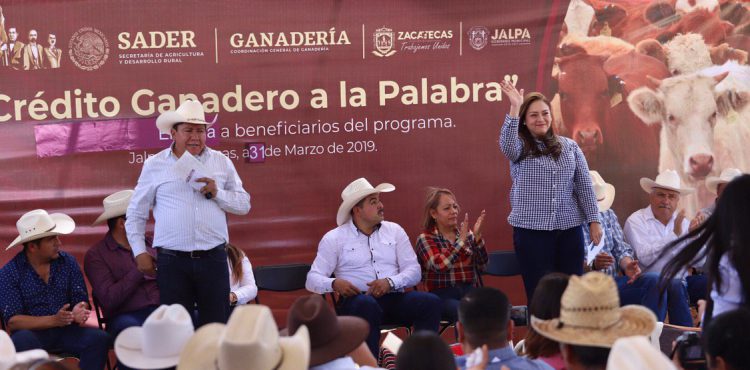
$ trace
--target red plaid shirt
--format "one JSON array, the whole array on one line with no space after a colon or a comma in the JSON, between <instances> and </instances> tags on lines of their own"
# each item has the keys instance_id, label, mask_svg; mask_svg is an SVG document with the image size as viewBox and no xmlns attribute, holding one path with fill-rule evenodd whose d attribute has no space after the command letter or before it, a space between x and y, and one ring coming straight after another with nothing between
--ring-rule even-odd
<instances>
[{"instance_id":1,"label":"red plaid shirt","mask_svg":"<svg viewBox=\"0 0 750 370\"><path fill-rule=\"evenodd\" d=\"M458 283L475 283L475 271L484 271L488 261L488 257L483 238L478 244L475 240L473 233L469 232L464 247L460 248L458 244L459 236L458 229L456 233L456 242L452 243L443 237L437 229L423 231L416 241L416 254L422 269L422 280L429 291L453 286Z\"/></svg>"}]
</instances>

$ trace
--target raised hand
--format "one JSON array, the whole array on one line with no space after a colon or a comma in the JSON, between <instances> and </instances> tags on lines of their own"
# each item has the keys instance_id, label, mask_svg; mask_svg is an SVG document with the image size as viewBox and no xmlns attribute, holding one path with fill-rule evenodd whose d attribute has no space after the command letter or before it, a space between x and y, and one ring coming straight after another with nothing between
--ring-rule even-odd
<instances>
[{"instance_id":1,"label":"raised hand","mask_svg":"<svg viewBox=\"0 0 750 370\"><path fill-rule=\"evenodd\" d=\"M706 216L703 212L699 211L693 219L691 220L688 231L691 232L700 226L706 220Z\"/></svg>"},{"instance_id":2,"label":"raised hand","mask_svg":"<svg viewBox=\"0 0 750 370\"><path fill-rule=\"evenodd\" d=\"M468 232L468 230L469 218L468 213L466 213L463 221L461 222L460 227L460 237L459 243L462 248L465 244Z\"/></svg>"},{"instance_id":3,"label":"raised hand","mask_svg":"<svg viewBox=\"0 0 750 370\"><path fill-rule=\"evenodd\" d=\"M678 237L682 235L683 230L682 229L682 224L685 218L685 210L680 208L674 222L674 227L673 231Z\"/></svg>"},{"instance_id":4,"label":"raised hand","mask_svg":"<svg viewBox=\"0 0 750 370\"><path fill-rule=\"evenodd\" d=\"M482 230L484 219L486 214L485 210L482 210L474 225L473 231L475 239L476 243L477 242L481 241L482 237Z\"/></svg>"},{"instance_id":5,"label":"raised hand","mask_svg":"<svg viewBox=\"0 0 750 370\"><path fill-rule=\"evenodd\" d=\"M515 86L509 81L504 80L499 83L503 92L508 98L510 102L511 106L511 111L513 111L513 107L519 109L523 101L524 93L524 89L517 90ZM517 112L515 115L517 116Z\"/></svg>"}]
</instances>

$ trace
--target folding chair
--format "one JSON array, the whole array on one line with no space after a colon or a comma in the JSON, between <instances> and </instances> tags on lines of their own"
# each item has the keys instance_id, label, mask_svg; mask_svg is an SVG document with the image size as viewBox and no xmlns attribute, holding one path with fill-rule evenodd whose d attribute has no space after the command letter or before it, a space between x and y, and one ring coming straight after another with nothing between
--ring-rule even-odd
<instances>
[{"instance_id":1,"label":"folding chair","mask_svg":"<svg viewBox=\"0 0 750 370\"><path fill-rule=\"evenodd\" d=\"M106 324L107 320L104 316L99 303L96 297L92 293L92 298L93 310L96 316L99 329L106 332ZM108 355L106 360L106 364L107 370L117 370L117 366L112 366L110 362L109 355ZM114 348L112 342L110 345L110 350Z\"/></svg>"},{"instance_id":2,"label":"folding chair","mask_svg":"<svg viewBox=\"0 0 750 370\"><path fill-rule=\"evenodd\" d=\"M496 251L488 253L489 260L486 269L482 274L486 275L504 277L516 276L521 274L521 269L514 251ZM514 308L518 308L527 312L529 307L525 306L514 306ZM484 285L481 273L478 278L480 286L484 286Z\"/></svg>"},{"instance_id":3,"label":"folding chair","mask_svg":"<svg viewBox=\"0 0 750 370\"><path fill-rule=\"evenodd\" d=\"M258 289L258 293L263 290L281 292L300 290L305 289L306 278L311 266L310 264L286 264L284 265L260 266L253 269L254 276ZM255 299L255 304L260 304L259 295Z\"/></svg>"}]
</instances>

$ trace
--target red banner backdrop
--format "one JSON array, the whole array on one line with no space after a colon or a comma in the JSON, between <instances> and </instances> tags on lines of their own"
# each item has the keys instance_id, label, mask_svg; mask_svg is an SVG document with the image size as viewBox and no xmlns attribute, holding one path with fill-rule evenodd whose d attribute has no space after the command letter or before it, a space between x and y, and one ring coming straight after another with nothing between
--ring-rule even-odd
<instances>
[{"instance_id":1,"label":"red banner backdrop","mask_svg":"<svg viewBox=\"0 0 750 370\"><path fill-rule=\"evenodd\" d=\"M245 249L254 265L312 261L321 235L334 226L342 188L355 178L365 177L373 183L392 182L398 190L383 197L387 219L400 223L414 239L418 235L426 186L450 187L472 220L486 208L486 237L491 250L510 249L508 163L497 147L499 124L508 107L497 83L505 78L528 90L539 90L556 97L557 129L579 141L594 168L618 188L615 209L623 222L630 212L645 205L645 196L637 185L639 176L655 177L660 160L658 123L648 128L627 106L628 95L637 87L658 88L646 76L664 79L673 73L663 45L680 33L700 32L709 48L731 41L734 48L746 51L740 29L747 10L743 4L708 4L705 9L684 9L670 2L617 1L508 1L225 1L214 3L191 1L3 1L3 42L8 46L14 37L28 45L36 32L41 57L31 52L12 55L0 70L0 126L4 139L0 159L0 240L9 243L17 234L15 222L25 211L40 208L70 214L79 224L74 234L63 238L64 248L79 257L106 232L106 226L89 226L101 211L101 199L114 191L134 187L145 157L169 146L169 139L158 135L153 122L160 112L175 108L182 99L196 98L202 102L209 118L219 115L209 134L209 145L231 157L252 199L252 210L246 217L229 216L231 241ZM522 302L519 281L513 281L511 299ZM688 23L696 12L705 12L706 22ZM0 259L4 264L16 251L8 251ZM617 64L614 55L631 58Z\"/></svg>"}]
</instances>

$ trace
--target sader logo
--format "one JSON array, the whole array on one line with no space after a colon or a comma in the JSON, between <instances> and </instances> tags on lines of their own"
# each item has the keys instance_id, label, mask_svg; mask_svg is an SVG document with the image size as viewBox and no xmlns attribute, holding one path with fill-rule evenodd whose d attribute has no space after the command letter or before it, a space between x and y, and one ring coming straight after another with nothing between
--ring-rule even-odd
<instances>
[{"instance_id":1,"label":"sader logo","mask_svg":"<svg viewBox=\"0 0 750 370\"><path fill-rule=\"evenodd\" d=\"M90 71L98 69L105 63L108 58L110 49L108 41L104 34L98 29L90 27L83 27L74 33L71 38L69 44L69 55L73 63L79 68L86 71Z\"/></svg>"},{"instance_id":2,"label":"sader logo","mask_svg":"<svg viewBox=\"0 0 750 370\"><path fill-rule=\"evenodd\" d=\"M382 28L376 29L373 35L373 41L375 50L372 51L373 54L380 57L389 57L397 52L393 50L394 42L394 33L392 29L383 27Z\"/></svg>"}]
</instances>

